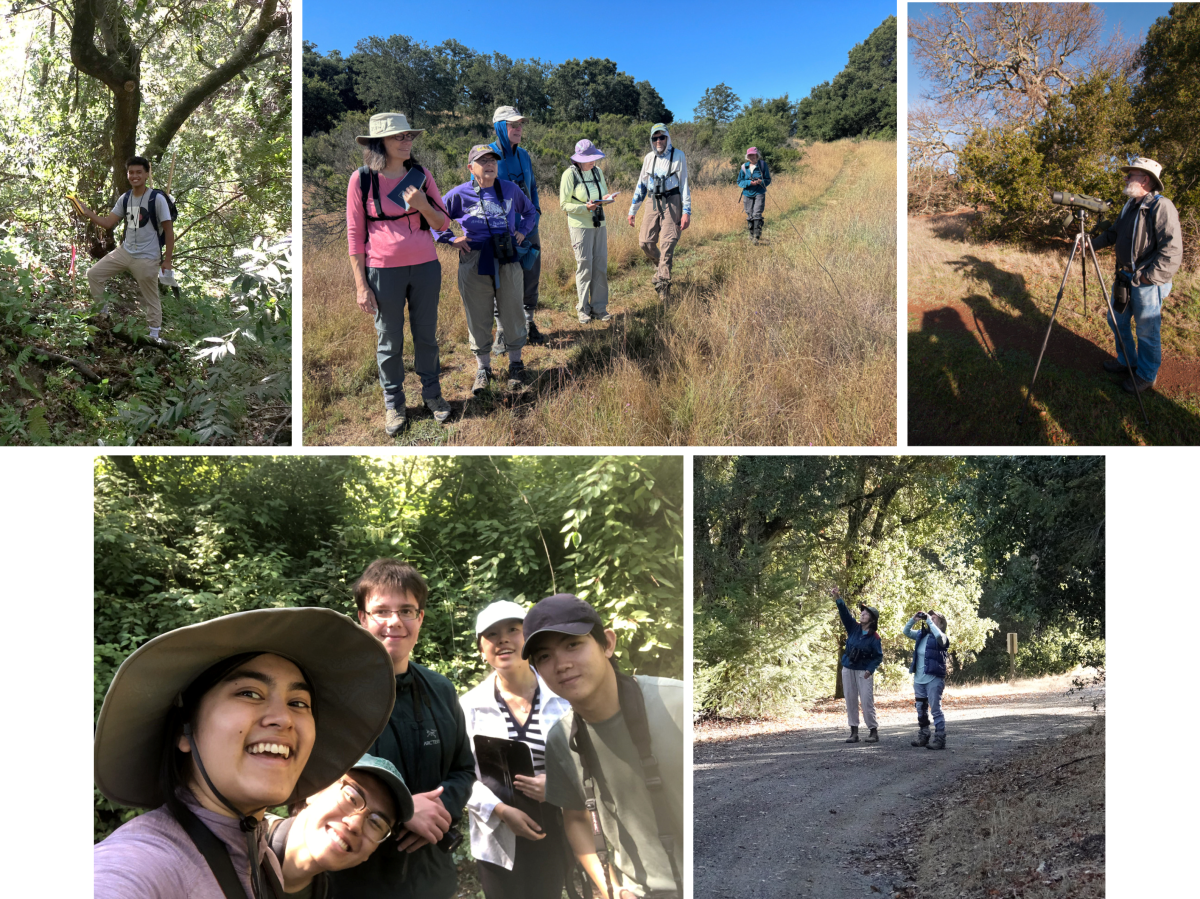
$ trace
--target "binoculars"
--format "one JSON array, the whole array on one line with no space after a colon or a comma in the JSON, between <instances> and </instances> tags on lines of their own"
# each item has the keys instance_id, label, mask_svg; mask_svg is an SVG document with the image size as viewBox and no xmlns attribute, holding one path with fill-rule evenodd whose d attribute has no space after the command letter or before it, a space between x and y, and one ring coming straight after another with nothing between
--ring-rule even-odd
<instances>
[{"instance_id":1,"label":"binoculars","mask_svg":"<svg viewBox=\"0 0 1200 899\"><path fill-rule=\"evenodd\" d=\"M498 264L505 264L516 260L516 253L512 235L506 231L501 234L491 234L491 241L494 256Z\"/></svg>"}]
</instances>

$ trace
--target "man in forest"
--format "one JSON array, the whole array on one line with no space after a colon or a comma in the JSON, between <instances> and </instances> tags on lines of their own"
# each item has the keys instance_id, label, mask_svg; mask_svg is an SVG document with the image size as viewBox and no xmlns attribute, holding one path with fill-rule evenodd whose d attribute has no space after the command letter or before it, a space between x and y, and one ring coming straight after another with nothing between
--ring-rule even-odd
<instances>
[{"instance_id":1,"label":"man in forest","mask_svg":"<svg viewBox=\"0 0 1200 899\"><path fill-rule=\"evenodd\" d=\"M494 111L493 124L497 139L490 145L500 158L497 164L497 178L516 183L533 205L540 217L541 213L536 182L529 153L519 145L523 135L523 126L528 120L512 106L501 106ZM535 227L524 242L540 250L531 266L523 269L523 306L527 332L527 343L531 345L546 344L546 338L537 328L533 317L539 302L539 283L541 267L539 229ZM497 311L496 323L497 335L493 351L500 355L507 351Z\"/></svg>"},{"instance_id":2,"label":"man in forest","mask_svg":"<svg viewBox=\"0 0 1200 899\"><path fill-rule=\"evenodd\" d=\"M118 199L109 216L100 216L80 203L77 207L84 216L104 230L112 229L124 218L125 224L121 244L90 268L87 275L92 296L98 301L103 301L105 283L120 272L127 271L136 279L152 341L159 341L162 317L159 295L159 273L170 280L174 242L172 215L165 194L146 185L151 169L150 160L140 156L132 156L126 162L126 175L131 189Z\"/></svg>"},{"instance_id":3,"label":"man in forest","mask_svg":"<svg viewBox=\"0 0 1200 899\"><path fill-rule=\"evenodd\" d=\"M415 569L394 559L384 558L373 561L354 585L359 622L381 642L392 659L396 680L396 700L387 728L368 753L388 760L399 770L412 793L414 814L398 833L398 845L386 845L357 867L331 874L337 896L372 896L388 899L449 899L457 889L456 871L451 850L462 837L458 825L475 777L474 760L467 737L465 718L450 680L409 659L419 637L428 590L425 580Z\"/></svg>"}]
</instances>

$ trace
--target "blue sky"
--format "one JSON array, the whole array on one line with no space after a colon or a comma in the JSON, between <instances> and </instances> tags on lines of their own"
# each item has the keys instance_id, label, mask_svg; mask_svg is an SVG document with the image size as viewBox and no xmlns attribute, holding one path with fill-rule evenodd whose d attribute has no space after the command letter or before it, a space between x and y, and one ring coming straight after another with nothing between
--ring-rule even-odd
<instances>
[{"instance_id":1,"label":"blue sky","mask_svg":"<svg viewBox=\"0 0 1200 899\"><path fill-rule=\"evenodd\" d=\"M1102 38L1106 42L1118 25L1126 39L1132 39L1140 44L1149 28L1157 18L1168 15L1172 2L1150 2L1146 3L1100 3L1094 4L1103 10L1105 17L1105 30ZM908 55L908 101L910 106L919 101L921 93L927 89L927 83L922 79L910 51ZM933 4L909 4L907 10L909 21L915 21L922 19L936 8Z\"/></svg>"},{"instance_id":2,"label":"blue sky","mask_svg":"<svg viewBox=\"0 0 1200 899\"><path fill-rule=\"evenodd\" d=\"M412 15L388 15L386 6L360 7L333 0L303 0L302 12L303 40L315 43L320 54L337 49L347 56L361 38L399 33L435 46L450 37L481 53L500 52L514 59L534 57L557 64L571 58L607 57L636 81L649 80L678 121L692 120L694 108L706 89L724 81L744 103L754 96L769 98L788 93L793 101L807 95L816 84L833 79L845 65L850 48L863 41L888 16L897 14L896 0L858 0L842 3L816 2L633 2L614 0L600 4L571 4L543 2L408 4L393 9L411 11Z\"/></svg>"}]
</instances>

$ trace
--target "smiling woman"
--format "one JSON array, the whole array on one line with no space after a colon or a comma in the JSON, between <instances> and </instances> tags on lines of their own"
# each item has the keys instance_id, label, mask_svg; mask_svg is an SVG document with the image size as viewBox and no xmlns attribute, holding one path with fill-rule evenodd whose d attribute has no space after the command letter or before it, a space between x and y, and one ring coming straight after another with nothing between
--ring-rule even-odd
<instances>
[{"instance_id":1,"label":"smiling woman","mask_svg":"<svg viewBox=\"0 0 1200 899\"><path fill-rule=\"evenodd\" d=\"M260 846L265 809L318 792L338 778L382 732L395 697L390 659L376 640L344 616L326 609L260 609L226 616L156 636L125 660L108 689L96 728L94 754L96 787L113 803L156 810L127 822L94 848L94 895L106 897L184 896L211 899L243 894L262 899L281 891L278 860Z\"/></svg>"}]
</instances>

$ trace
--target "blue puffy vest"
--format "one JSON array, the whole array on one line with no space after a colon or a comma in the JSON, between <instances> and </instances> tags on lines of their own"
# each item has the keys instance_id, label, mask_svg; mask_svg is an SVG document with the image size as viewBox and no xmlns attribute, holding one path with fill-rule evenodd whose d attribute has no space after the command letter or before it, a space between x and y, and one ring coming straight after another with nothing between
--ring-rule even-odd
<instances>
[{"instance_id":1,"label":"blue puffy vest","mask_svg":"<svg viewBox=\"0 0 1200 899\"><path fill-rule=\"evenodd\" d=\"M947 636L945 646L939 644L930 631L926 629L915 645L913 658L909 669L910 673L916 673L915 669L919 651L923 641L931 641L925 647L925 669L923 673L942 678L946 677L947 669L946 665L949 640Z\"/></svg>"}]
</instances>

